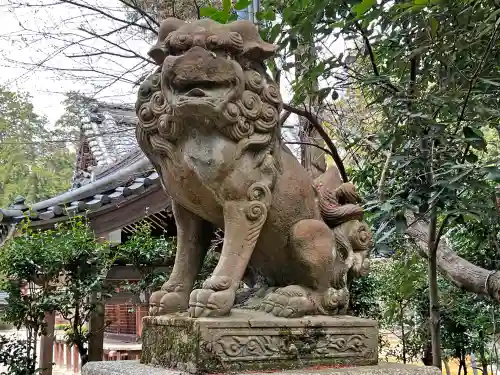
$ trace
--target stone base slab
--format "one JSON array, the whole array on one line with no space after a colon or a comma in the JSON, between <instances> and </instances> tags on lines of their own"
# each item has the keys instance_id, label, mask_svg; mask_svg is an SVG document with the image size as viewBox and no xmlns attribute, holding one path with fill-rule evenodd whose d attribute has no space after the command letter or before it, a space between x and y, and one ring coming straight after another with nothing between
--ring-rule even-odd
<instances>
[{"instance_id":1,"label":"stone base slab","mask_svg":"<svg viewBox=\"0 0 500 375\"><path fill-rule=\"evenodd\" d=\"M382 364L377 366L352 367L344 368L331 368L311 369L293 370L276 372L273 374L292 375L440 375L441 371L434 367L391 364ZM90 362L83 367L82 375L188 375L178 371L144 365L134 361L110 361L108 362ZM247 372L239 375L269 375L269 373L260 373L256 372L252 373Z\"/></svg>"},{"instance_id":2,"label":"stone base slab","mask_svg":"<svg viewBox=\"0 0 500 375\"><path fill-rule=\"evenodd\" d=\"M141 363L185 371L192 373L213 373L268 370L299 369L319 365L349 365L353 366L374 365L378 363L378 326L376 321L346 316L312 316L293 319L281 318L259 311L235 309L226 317L192 319L185 314L179 314L156 317L144 317L143 322L142 348Z\"/></svg>"}]
</instances>

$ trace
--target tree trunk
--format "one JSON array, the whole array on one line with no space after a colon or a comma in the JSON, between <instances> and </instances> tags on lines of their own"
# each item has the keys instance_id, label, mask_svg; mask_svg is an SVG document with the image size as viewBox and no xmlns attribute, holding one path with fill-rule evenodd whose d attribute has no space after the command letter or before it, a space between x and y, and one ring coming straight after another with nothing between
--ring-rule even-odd
<instances>
[{"instance_id":1,"label":"tree trunk","mask_svg":"<svg viewBox=\"0 0 500 375\"><path fill-rule=\"evenodd\" d=\"M463 354L463 355L460 360L460 363L464 371L464 375L467 375L467 370L466 359L465 361L466 354Z\"/></svg>"},{"instance_id":2,"label":"tree trunk","mask_svg":"<svg viewBox=\"0 0 500 375\"><path fill-rule=\"evenodd\" d=\"M479 349L479 360L481 364L482 370L483 375L487 375L488 373L488 361L485 354L485 339L483 331L479 331L479 337L481 341L481 343Z\"/></svg>"},{"instance_id":3,"label":"tree trunk","mask_svg":"<svg viewBox=\"0 0 500 375\"><path fill-rule=\"evenodd\" d=\"M401 331L402 351L402 359L404 364L408 363L407 362L406 355L406 341L404 325L404 309L402 303L400 305L401 325Z\"/></svg>"},{"instance_id":4,"label":"tree trunk","mask_svg":"<svg viewBox=\"0 0 500 375\"><path fill-rule=\"evenodd\" d=\"M440 311L438 285L437 274L437 241L440 240L436 237L437 221L437 214L434 207L431 214L431 220L428 239L428 247L429 251L428 262L429 297L430 307L430 313L429 317L430 321L431 339L432 344L433 364L436 368L442 369L441 352L440 325Z\"/></svg>"},{"instance_id":5,"label":"tree trunk","mask_svg":"<svg viewBox=\"0 0 500 375\"><path fill-rule=\"evenodd\" d=\"M89 329L90 339L89 337L87 356L88 354L87 361L101 361L103 356L103 343L104 339L105 319L105 306L102 302L97 299L96 293L93 293L91 297L92 303L95 303L95 309L90 316Z\"/></svg>"},{"instance_id":6,"label":"tree trunk","mask_svg":"<svg viewBox=\"0 0 500 375\"><path fill-rule=\"evenodd\" d=\"M433 361L432 354L432 346L430 341L429 341L426 346L424 354L422 358L422 361L425 366L432 366Z\"/></svg>"},{"instance_id":7,"label":"tree trunk","mask_svg":"<svg viewBox=\"0 0 500 375\"><path fill-rule=\"evenodd\" d=\"M500 302L500 272L492 271L479 267L458 256L448 245L443 238L438 245L436 253L436 260L437 266L442 275L455 285L468 291L476 294L490 297L495 301ZM415 242L421 255L428 258L429 254L427 240L429 236L430 224L424 219L417 220L415 214L408 210L405 215L409 226L406 232Z\"/></svg>"},{"instance_id":8,"label":"tree trunk","mask_svg":"<svg viewBox=\"0 0 500 375\"><path fill-rule=\"evenodd\" d=\"M45 334L41 336L40 343L40 352L39 359L40 363L39 367L42 369L41 374L44 375L52 375L53 369L53 348L55 336L54 332L55 322L55 311L45 312L45 319L46 327Z\"/></svg>"},{"instance_id":9,"label":"tree trunk","mask_svg":"<svg viewBox=\"0 0 500 375\"><path fill-rule=\"evenodd\" d=\"M304 143L301 146L301 163L311 176L314 179L326 171L326 166L325 153L320 149L306 143L315 144L320 146L324 146L324 142L322 138L306 118L299 117L299 131L300 141ZM293 41L296 43L295 54L295 74L297 79L303 75L305 69L302 63L304 61L312 60L315 54L313 38L309 36L303 36ZM309 111L313 110L311 98L307 97L305 105ZM317 89L317 82L314 82L313 89Z\"/></svg>"}]
</instances>

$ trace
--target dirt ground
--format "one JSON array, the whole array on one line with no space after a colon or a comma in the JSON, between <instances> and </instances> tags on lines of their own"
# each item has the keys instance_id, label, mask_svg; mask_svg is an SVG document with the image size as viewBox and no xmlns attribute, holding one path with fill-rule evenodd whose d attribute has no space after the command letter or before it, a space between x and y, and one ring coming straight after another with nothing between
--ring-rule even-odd
<instances>
[{"instance_id":1,"label":"dirt ground","mask_svg":"<svg viewBox=\"0 0 500 375\"><path fill-rule=\"evenodd\" d=\"M384 335L388 341L390 345L390 347L394 348L399 344L399 339L393 334L385 332ZM459 366L458 360L449 360L448 363L450 370L451 375L457 375ZM474 374L471 366L470 357L467 357L467 374ZM500 375L500 369L495 368L494 366L494 370L493 374L492 374L489 369L488 374L483 374L485 375ZM385 351L380 354L380 362L386 359ZM388 362L397 362L395 358L388 356ZM445 375L447 374L443 363L443 369L442 374ZM422 366L424 365L420 362L412 364ZM478 370L478 375L483 375L482 372L481 370Z\"/></svg>"}]
</instances>

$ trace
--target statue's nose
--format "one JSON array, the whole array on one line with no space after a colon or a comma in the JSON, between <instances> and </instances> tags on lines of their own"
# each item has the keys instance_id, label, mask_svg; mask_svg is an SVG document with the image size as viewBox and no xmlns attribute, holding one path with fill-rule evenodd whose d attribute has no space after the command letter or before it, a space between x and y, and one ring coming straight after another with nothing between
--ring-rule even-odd
<instances>
[{"instance_id":1,"label":"statue's nose","mask_svg":"<svg viewBox=\"0 0 500 375\"><path fill-rule=\"evenodd\" d=\"M167 71L171 80L179 80L184 81L188 80L195 81L224 82L229 82L233 80L236 73L232 62L224 58L219 57L213 52L205 49L199 46L192 47L182 55L175 58Z\"/></svg>"},{"instance_id":2,"label":"statue's nose","mask_svg":"<svg viewBox=\"0 0 500 375\"><path fill-rule=\"evenodd\" d=\"M186 52L181 56L180 55L179 59L188 61L202 59L200 60L204 60L207 62L216 58L216 54L212 51L206 50L205 48L198 46L193 46Z\"/></svg>"}]
</instances>

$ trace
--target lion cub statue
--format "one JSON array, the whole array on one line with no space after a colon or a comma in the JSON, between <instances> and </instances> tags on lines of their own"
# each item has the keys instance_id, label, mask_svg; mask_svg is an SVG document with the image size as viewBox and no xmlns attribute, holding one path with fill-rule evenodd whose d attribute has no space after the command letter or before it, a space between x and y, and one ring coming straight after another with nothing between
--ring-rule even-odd
<instances>
[{"instance_id":1,"label":"lion cub statue","mask_svg":"<svg viewBox=\"0 0 500 375\"><path fill-rule=\"evenodd\" d=\"M256 290L251 307L282 317L296 317L313 314L344 314L349 298L347 287L348 279L365 273L369 266L367 257L371 244L370 231L362 221L363 212L359 204L359 198L351 184L321 176L315 181L281 142L279 117L282 105L279 88L266 72L264 61L275 54L277 47L262 40L255 25L248 21L238 21L223 25L206 18L190 23L171 18L161 23L157 42L148 53L159 67L141 84L136 105L138 120L136 135L141 148L160 174L163 187L170 196L177 227L177 250L175 264L169 279L150 299L150 315L160 315L188 310L190 317L220 316L230 314L242 282L250 270L259 285L248 285ZM212 274L199 289L192 290L210 243L215 227L224 230L224 240L218 263Z\"/></svg>"}]
</instances>

